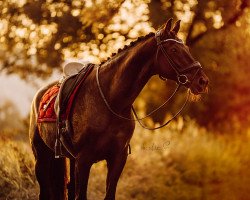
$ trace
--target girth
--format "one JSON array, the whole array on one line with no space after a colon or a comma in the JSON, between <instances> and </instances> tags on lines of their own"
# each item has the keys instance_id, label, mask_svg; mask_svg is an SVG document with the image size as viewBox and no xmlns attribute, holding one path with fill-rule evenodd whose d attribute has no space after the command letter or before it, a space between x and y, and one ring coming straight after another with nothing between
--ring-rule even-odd
<instances>
[{"instance_id":1,"label":"girth","mask_svg":"<svg viewBox=\"0 0 250 200\"><path fill-rule=\"evenodd\" d=\"M58 104L55 104L56 108L55 108L57 116L57 135L55 145L55 157L58 158L62 156L68 156L68 154L73 157L75 157L75 153L70 136L72 131L71 124L69 120L69 116L72 105L76 94L79 88L85 80L86 78L92 70L94 66L95 65L90 63L86 67L82 68L78 74L70 76L63 81L60 88L58 98L57 96ZM66 155L64 150L63 149L63 147L66 151Z\"/></svg>"}]
</instances>

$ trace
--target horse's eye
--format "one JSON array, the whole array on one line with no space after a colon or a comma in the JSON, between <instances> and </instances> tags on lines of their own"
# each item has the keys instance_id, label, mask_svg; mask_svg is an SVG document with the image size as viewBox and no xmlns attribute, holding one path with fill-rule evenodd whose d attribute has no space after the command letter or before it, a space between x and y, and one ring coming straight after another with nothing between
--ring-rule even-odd
<instances>
[{"instance_id":1,"label":"horse's eye","mask_svg":"<svg viewBox=\"0 0 250 200\"><path fill-rule=\"evenodd\" d=\"M176 53L177 52L176 48L172 48L172 52Z\"/></svg>"}]
</instances>

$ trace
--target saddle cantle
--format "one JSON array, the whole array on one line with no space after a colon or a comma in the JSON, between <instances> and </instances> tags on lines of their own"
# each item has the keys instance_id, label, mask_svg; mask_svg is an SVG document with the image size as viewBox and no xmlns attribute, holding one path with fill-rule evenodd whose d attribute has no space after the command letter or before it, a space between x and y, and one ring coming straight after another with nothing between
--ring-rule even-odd
<instances>
[{"instance_id":1,"label":"saddle cantle","mask_svg":"<svg viewBox=\"0 0 250 200\"><path fill-rule=\"evenodd\" d=\"M63 67L63 73L65 77L66 77L78 74L81 70L89 64L91 63L87 61L82 62L78 62L74 61L75 62L70 62L66 63Z\"/></svg>"},{"instance_id":2,"label":"saddle cantle","mask_svg":"<svg viewBox=\"0 0 250 200\"><path fill-rule=\"evenodd\" d=\"M58 158L62 156L75 157L74 149L70 138L71 128L69 118L69 116L75 96L79 88L83 83L92 70L95 65L90 63L82 66L80 70L80 65L77 66L79 72L75 74L75 68L73 73L69 74L69 73L65 74L67 77L56 84L47 90L43 96L40 102L37 122L40 124L44 122L57 122L57 130L55 146L55 157ZM71 66L75 66L74 62Z\"/></svg>"}]
</instances>

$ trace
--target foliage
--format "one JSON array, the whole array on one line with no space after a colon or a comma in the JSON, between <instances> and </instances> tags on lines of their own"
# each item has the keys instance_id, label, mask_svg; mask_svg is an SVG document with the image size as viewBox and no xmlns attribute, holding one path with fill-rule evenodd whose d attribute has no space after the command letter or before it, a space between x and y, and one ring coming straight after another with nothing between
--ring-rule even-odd
<instances>
[{"instance_id":1,"label":"foliage","mask_svg":"<svg viewBox=\"0 0 250 200\"><path fill-rule=\"evenodd\" d=\"M168 1L164 0L141 0L137 1L133 0L122 0L116 1L108 0L92 1L94 0L84 1L63 1L43 0L35 1L26 0L22 1L1 1L0 8L2 10L1 23L2 31L0 36L2 45L1 57L2 63L1 68L6 70L9 73L19 73L20 76L27 77L27 72L39 75L44 74L51 74L53 68L59 68L61 61L66 57L72 56L80 58L86 57L88 54L80 51L90 51L95 57L104 58L115 49L110 50L108 46L116 44L120 47L124 44L127 39L132 39L148 32L150 29L146 27L151 25L156 28L163 24L167 18L172 17L178 18L183 20L182 37L186 38L188 44L192 46L205 35L216 29L221 29L235 23L241 16L244 11L249 5L248 0L219 1L212 1L208 0L204 1L194 0L190 1L180 0L172 0ZM36 67L38 63L42 67Z\"/></svg>"},{"instance_id":2,"label":"foliage","mask_svg":"<svg viewBox=\"0 0 250 200\"><path fill-rule=\"evenodd\" d=\"M205 64L208 68L206 70L210 78L211 83L210 87L209 96L206 97L200 106L194 105L189 108L193 111L189 113L193 116L200 116L195 118L202 124L211 124L215 125L221 129L226 128L229 130L233 128L232 125L236 128L240 129L240 128L248 126L250 120L249 116L250 110L250 85L248 80L250 75L249 66L250 66L250 62L248 58L250 55L248 50L250 45L250 39L249 22L250 12L244 14L240 21L239 19L236 26L232 26L227 29L219 30L215 31L213 34L205 36L203 40L198 43L194 49L194 52L201 62Z\"/></svg>"},{"instance_id":3,"label":"foliage","mask_svg":"<svg viewBox=\"0 0 250 200\"><path fill-rule=\"evenodd\" d=\"M128 158L124 171L118 185L117 199L124 200L130 199L143 200L149 200L153 199L162 200L166 199L175 200L207 199L212 200L225 199L229 200L242 199L249 199L250 173L249 175L250 151L249 145L250 139L250 133L247 129L245 134L238 135L238 132L233 135L216 135L199 126L193 120L186 120L180 118L172 123L167 129L158 130L153 132L137 127L131 143L132 149L132 153ZM1 150L0 163L0 174L2 178L0 182L0 198L15 199L37 199L38 191L38 186L34 182L33 161L31 158L31 151L24 142L16 141L12 141L5 139L0 141ZM105 193L106 166L105 162L101 162L92 166L88 195L89 199L102 199Z\"/></svg>"},{"instance_id":4,"label":"foliage","mask_svg":"<svg viewBox=\"0 0 250 200\"><path fill-rule=\"evenodd\" d=\"M121 44L116 44L115 46L121 47L125 41L125 37L129 34L129 28L134 26L137 21L145 21L147 18L143 20L139 19L139 16L129 26L124 24L124 19L128 16L115 17L124 0L116 1L107 0L95 1L60 1L62 2L48 0L32 1L21 1L5 1L0 3L0 7L3 12L1 19L1 25L3 28L1 35L2 48L1 55L2 65L0 69L4 69L9 73L17 73L25 79L30 74L35 74L41 76L45 76L51 74L54 68L59 68L63 59L70 57L86 57L91 52L96 57L105 58L110 51L110 46L113 46L116 39ZM138 2L133 5L139 6L141 11L137 15L143 15L143 9ZM130 1L125 6L124 10L129 9Z\"/></svg>"}]
</instances>

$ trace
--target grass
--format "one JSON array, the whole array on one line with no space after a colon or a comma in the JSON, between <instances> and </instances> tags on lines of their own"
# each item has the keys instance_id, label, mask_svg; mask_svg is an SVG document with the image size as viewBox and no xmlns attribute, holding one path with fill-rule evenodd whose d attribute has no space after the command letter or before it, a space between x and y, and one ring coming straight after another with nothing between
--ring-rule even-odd
<instances>
[{"instance_id":1,"label":"grass","mask_svg":"<svg viewBox=\"0 0 250 200\"><path fill-rule=\"evenodd\" d=\"M1 137L0 142L0 178L1 176L0 183L0 199L31 199L35 197L37 192L37 186L36 181L34 175L34 162L30 147L28 143L21 140L15 140L5 137Z\"/></svg>"},{"instance_id":2,"label":"grass","mask_svg":"<svg viewBox=\"0 0 250 200\"><path fill-rule=\"evenodd\" d=\"M132 153L129 157L117 188L117 200L128 200L132 199L139 200L217 200L250 200L249 192L250 188L250 148L249 144L250 140L250 130L240 134L219 134L211 133L205 129L200 127L193 121L184 122L181 118L174 122L167 128L153 132L147 131L138 126L131 143L132 149ZM0 199L37 199L38 186L35 180L33 169L34 168L33 157L28 143L23 141L17 141L6 138L0 139L0 176L2 177L0 181ZM106 165L104 161L96 164L92 167L89 185L88 196L90 200L96 200L103 199L105 192Z\"/></svg>"}]
</instances>

